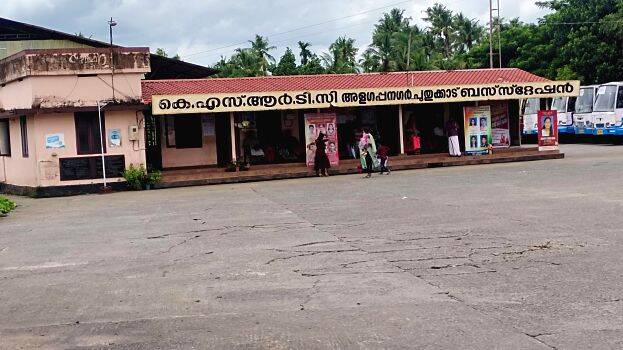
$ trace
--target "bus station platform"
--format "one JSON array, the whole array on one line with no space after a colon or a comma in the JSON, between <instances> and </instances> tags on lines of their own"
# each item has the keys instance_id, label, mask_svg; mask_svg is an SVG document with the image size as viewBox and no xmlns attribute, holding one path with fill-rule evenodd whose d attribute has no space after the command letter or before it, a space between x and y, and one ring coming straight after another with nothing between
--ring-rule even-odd
<instances>
[{"instance_id":1,"label":"bus station platform","mask_svg":"<svg viewBox=\"0 0 623 350\"><path fill-rule=\"evenodd\" d=\"M155 188L167 188L188 186L211 185L274 180L311 177L315 177L315 172L303 163L290 163L288 164L276 164L254 165L247 171L226 172L224 168L195 168L164 170L161 183L157 184ZM543 160L564 158L564 153L557 151L539 151L537 147L510 147L512 148L494 150L493 154L472 156L452 157L445 153L441 154L406 155L391 157L389 165L392 171L471 165ZM341 160L339 165L328 170L330 175L344 175L361 173L360 162L357 158L347 160Z\"/></svg>"}]
</instances>

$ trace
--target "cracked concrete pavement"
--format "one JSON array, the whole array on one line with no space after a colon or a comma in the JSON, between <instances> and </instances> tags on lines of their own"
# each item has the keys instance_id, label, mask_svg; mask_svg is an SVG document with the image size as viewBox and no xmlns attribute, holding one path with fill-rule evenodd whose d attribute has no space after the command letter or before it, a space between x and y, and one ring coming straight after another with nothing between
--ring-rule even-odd
<instances>
[{"instance_id":1,"label":"cracked concrete pavement","mask_svg":"<svg viewBox=\"0 0 623 350\"><path fill-rule=\"evenodd\" d=\"M397 348L448 349L623 349L623 236L618 217L623 214L623 187L617 183L623 170L623 147L599 145L564 145L567 158L563 160L407 171L367 180L354 176L293 180L35 200L15 197L20 207L7 218L0 218L0 349L263 349L374 349Z\"/></svg>"}]
</instances>

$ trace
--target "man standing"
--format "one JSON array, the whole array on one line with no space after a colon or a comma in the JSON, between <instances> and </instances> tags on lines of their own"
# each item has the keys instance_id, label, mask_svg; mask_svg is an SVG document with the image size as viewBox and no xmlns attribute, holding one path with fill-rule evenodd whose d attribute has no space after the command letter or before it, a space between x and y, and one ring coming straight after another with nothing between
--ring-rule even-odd
<instances>
[{"instance_id":1,"label":"man standing","mask_svg":"<svg viewBox=\"0 0 623 350\"><path fill-rule=\"evenodd\" d=\"M459 124L453 119L449 119L445 126L446 130L446 134L448 138L448 142L449 152L450 156L456 157L460 157L461 155L459 140Z\"/></svg>"}]
</instances>

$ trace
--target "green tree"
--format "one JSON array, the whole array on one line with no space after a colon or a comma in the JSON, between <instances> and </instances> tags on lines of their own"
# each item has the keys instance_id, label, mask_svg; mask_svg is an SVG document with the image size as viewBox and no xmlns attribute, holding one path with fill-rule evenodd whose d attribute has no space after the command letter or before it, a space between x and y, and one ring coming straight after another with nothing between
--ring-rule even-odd
<instances>
[{"instance_id":1,"label":"green tree","mask_svg":"<svg viewBox=\"0 0 623 350\"><path fill-rule=\"evenodd\" d=\"M273 75L296 75L298 72L296 62L296 58L291 49L287 47L285 52L280 59L278 64L276 66L272 71Z\"/></svg>"},{"instance_id":2,"label":"green tree","mask_svg":"<svg viewBox=\"0 0 623 350\"><path fill-rule=\"evenodd\" d=\"M309 75L313 75L326 73L326 71L322 64L321 59L317 55L312 53L309 57L306 64L299 67L299 74Z\"/></svg>"},{"instance_id":3,"label":"green tree","mask_svg":"<svg viewBox=\"0 0 623 350\"><path fill-rule=\"evenodd\" d=\"M308 63L309 58L311 57L312 53L309 49L311 45L310 43L306 42L298 41L298 44L300 52L299 54L300 58L301 65L304 66Z\"/></svg>"},{"instance_id":4,"label":"green tree","mask_svg":"<svg viewBox=\"0 0 623 350\"><path fill-rule=\"evenodd\" d=\"M362 57L359 61L359 64L364 72L367 73L378 71L380 67L380 62L381 60L375 49L370 47L363 52Z\"/></svg>"},{"instance_id":5,"label":"green tree","mask_svg":"<svg viewBox=\"0 0 623 350\"><path fill-rule=\"evenodd\" d=\"M483 28L479 26L477 21L466 18L461 12L454 17L453 21L453 25L455 30L456 36L456 40L455 44L459 53L462 53L470 51L475 43L481 39L483 32Z\"/></svg>"},{"instance_id":6,"label":"green tree","mask_svg":"<svg viewBox=\"0 0 623 350\"><path fill-rule=\"evenodd\" d=\"M159 56L167 58L169 57L165 50L161 48L157 48L156 52L155 54ZM180 58L179 54L177 54L172 57L171 58L171 59L176 60L180 60Z\"/></svg>"},{"instance_id":7,"label":"green tree","mask_svg":"<svg viewBox=\"0 0 623 350\"><path fill-rule=\"evenodd\" d=\"M355 46L355 39L344 37L339 37L335 42L330 45L328 53L323 54L322 59L325 65L326 70L331 73L357 73L357 67L356 57L358 49Z\"/></svg>"},{"instance_id":8,"label":"green tree","mask_svg":"<svg viewBox=\"0 0 623 350\"><path fill-rule=\"evenodd\" d=\"M429 22L431 26L430 29L431 33L443 40L444 50L444 55L447 59L452 55L452 35L454 30L453 25L453 12L449 10L443 5L437 3L426 10L427 17L424 18L425 21Z\"/></svg>"},{"instance_id":9,"label":"green tree","mask_svg":"<svg viewBox=\"0 0 623 350\"><path fill-rule=\"evenodd\" d=\"M401 65L400 56L406 57L406 53L397 46L406 47L408 39L400 35L402 33L407 33L410 31L409 18L404 17L404 10L394 8L388 13L384 13L383 16L375 26L372 36L372 44L370 47L370 53L379 58L381 63L376 70L385 71L389 71L398 70ZM400 39L404 39L404 45L396 45Z\"/></svg>"},{"instance_id":10,"label":"green tree","mask_svg":"<svg viewBox=\"0 0 623 350\"><path fill-rule=\"evenodd\" d=\"M275 63L275 60L273 56L269 54L269 51L273 50L277 47L273 46L270 46L267 38L256 34L254 40L250 40L249 42L251 46L250 50L254 53L254 56L258 59L258 63L261 71L266 75L269 65Z\"/></svg>"}]
</instances>

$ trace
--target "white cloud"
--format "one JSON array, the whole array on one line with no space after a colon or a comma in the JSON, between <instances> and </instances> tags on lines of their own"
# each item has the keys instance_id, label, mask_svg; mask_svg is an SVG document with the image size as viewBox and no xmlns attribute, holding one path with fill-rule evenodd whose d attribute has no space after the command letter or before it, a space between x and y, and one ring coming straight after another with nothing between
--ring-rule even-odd
<instances>
[{"instance_id":1,"label":"white cloud","mask_svg":"<svg viewBox=\"0 0 623 350\"><path fill-rule=\"evenodd\" d=\"M246 0L225 1L219 0L27 0L3 0L0 9L0 16L71 33L81 33L103 41L108 41L108 28L106 22L112 15L119 24L115 29L115 42L129 46L149 46L152 50L161 47L171 54L178 53L182 56L210 50L199 55L188 56L188 60L200 64L212 64L222 55L230 55L236 47L215 49L234 44L245 43L257 33L269 37L272 44L279 47L273 54L278 58L288 45L296 51L298 40L311 42L316 53L325 50L340 34L354 38L361 51L369 43L373 26L384 11L391 9L391 5L401 2L397 7L404 8L406 15L412 18L414 23L424 27L425 8L439 2L456 12L462 11L467 17L479 19L482 25L488 21L488 0L415 0L411 1L389 0L339 0L274 0L270 1ZM520 17L522 21L533 22L546 12L535 5L533 0L501 0L501 15L506 18ZM336 21L326 22L340 17L347 17ZM386 7L372 12L368 10ZM303 27L309 28L291 31ZM310 25L327 22L316 26Z\"/></svg>"}]
</instances>

